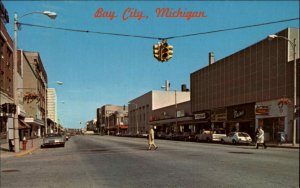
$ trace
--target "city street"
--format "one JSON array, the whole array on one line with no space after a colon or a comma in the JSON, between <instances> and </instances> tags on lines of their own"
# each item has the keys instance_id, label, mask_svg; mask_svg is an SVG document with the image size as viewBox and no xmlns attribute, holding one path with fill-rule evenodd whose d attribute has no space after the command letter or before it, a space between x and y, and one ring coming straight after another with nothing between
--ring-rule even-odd
<instances>
[{"instance_id":1,"label":"city street","mask_svg":"<svg viewBox=\"0 0 300 188\"><path fill-rule=\"evenodd\" d=\"M39 149L32 154L21 157L9 157L1 160L1 187L40 187L126 187L130 188L135 187L265 187L299 187L299 151L295 149L271 148L258 150L251 146L242 146L215 144L170 141L164 140L156 140L156 144L160 147L156 150L147 151L147 138L133 138L109 136L73 136L66 144L65 148L51 148Z\"/></svg>"}]
</instances>

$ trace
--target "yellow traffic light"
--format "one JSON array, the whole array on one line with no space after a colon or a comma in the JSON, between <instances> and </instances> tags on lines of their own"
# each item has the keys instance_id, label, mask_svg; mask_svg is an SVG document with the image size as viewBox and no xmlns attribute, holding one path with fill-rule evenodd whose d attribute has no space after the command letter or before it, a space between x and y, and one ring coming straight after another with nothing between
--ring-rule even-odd
<instances>
[{"instance_id":1,"label":"yellow traffic light","mask_svg":"<svg viewBox=\"0 0 300 188\"><path fill-rule=\"evenodd\" d=\"M154 45L153 46L153 53L155 58L159 61L161 61L161 44L159 43Z\"/></svg>"},{"instance_id":2,"label":"yellow traffic light","mask_svg":"<svg viewBox=\"0 0 300 188\"><path fill-rule=\"evenodd\" d=\"M162 62L166 62L167 61L173 57L173 46L169 45L168 46L168 42L167 44L166 42L162 44L161 49L161 60Z\"/></svg>"}]
</instances>

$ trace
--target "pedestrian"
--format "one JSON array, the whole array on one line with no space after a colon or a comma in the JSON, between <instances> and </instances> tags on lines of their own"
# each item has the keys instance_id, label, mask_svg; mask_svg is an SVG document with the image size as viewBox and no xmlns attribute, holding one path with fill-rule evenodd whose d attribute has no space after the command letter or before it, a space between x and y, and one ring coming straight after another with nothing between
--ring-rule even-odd
<instances>
[{"instance_id":1,"label":"pedestrian","mask_svg":"<svg viewBox=\"0 0 300 188\"><path fill-rule=\"evenodd\" d=\"M148 150L151 150L152 146L154 146L155 151L158 147L155 145L154 140L154 131L152 126L150 126L148 137L148 142L149 146Z\"/></svg>"},{"instance_id":2,"label":"pedestrian","mask_svg":"<svg viewBox=\"0 0 300 188\"><path fill-rule=\"evenodd\" d=\"M259 127L257 131L256 138L256 149L258 149L260 145L263 145L266 150L267 146L265 145L264 138L264 132L262 128L263 127Z\"/></svg>"}]
</instances>

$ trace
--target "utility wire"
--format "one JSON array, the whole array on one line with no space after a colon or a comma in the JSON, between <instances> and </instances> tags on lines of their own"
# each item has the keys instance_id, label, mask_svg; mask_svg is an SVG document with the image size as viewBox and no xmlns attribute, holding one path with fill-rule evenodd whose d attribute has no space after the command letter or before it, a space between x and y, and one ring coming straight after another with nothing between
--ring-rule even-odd
<instances>
[{"instance_id":1,"label":"utility wire","mask_svg":"<svg viewBox=\"0 0 300 188\"><path fill-rule=\"evenodd\" d=\"M116 36L131 37L139 38L152 39L158 39L160 40L162 38L148 36L132 35L128 34L112 33L105 32L93 31L77 29L64 28L60 27L54 27L41 25L31 24L19 22L17 24L26 26L37 27L47 29L61 30L66 31L74 32L91 33L95 34L112 35Z\"/></svg>"},{"instance_id":2,"label":"utility wire","mask_svg":"<svg viewBox=\"0 0 300 188\"><path fill-rule=\"evenodd\" d=\"M262 23L258 24L242 26L231 28L221 29L203 32L196 33L183 35L173 36L164 38L160 37L149 36L135 35L126 34L116 33L105 32L95 31L84 30L78 29L74 29L58 27L54 27L41 25L31 24L19 22L17 24L26 26L43 28L48 29L60 30L74 32L90 33L97 34L110 35L115 36L130 37L148 39L152 39L161 40L181 38L185 37L189 37L193 36L202 35L220 32L229 31L235 30L261 26L275 24L279 23L292 21L297 20L299 20L300 18L292 18L290 19L281 20L275 21Z\"/></svg>"},{"instance_id":3,"label":"utility wire","mask_svg":"<svg viewBox=\"0 0 300 188\"><path fill-rule=\"evenodd\" d=\"M210 31L197 33L184 35L180 35L176 36L168 37L165 39L171 39L178 38L189 37L199 35L209 34L214 33L228 31L236 30L241 29L249 28L253 27L257 27L261 26L274 24L279 23L292 21L297 20L299 20L300 18L294 18L290 19L276 21L263 23L251 25L236 27L232 28L222 29Z\"/></svg>"}]
</instances>

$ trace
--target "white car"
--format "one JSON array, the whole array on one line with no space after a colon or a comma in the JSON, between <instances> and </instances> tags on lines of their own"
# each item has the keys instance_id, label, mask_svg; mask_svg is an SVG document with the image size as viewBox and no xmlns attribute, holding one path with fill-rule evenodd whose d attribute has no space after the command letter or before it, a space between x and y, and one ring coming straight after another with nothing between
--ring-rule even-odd
<instances>
[{"instance_id":1,"label":"white car","mask_svg":"<svg viewBox=\"0 0 300 188\"><path fill-rule=\"evenodd\" d=\"M64 135L57 133L51 133L49 134L48 134L44 137L43 142L41 146L42 148L48 146L59 146L64 147L65 145L65 139Z\"/></svg>"},{"instance_id":2,"label":"white car","mask_svg":"<svg viewBox=\"0 0 300 188\"><path fill-rule=\"evenodd\" d=\"M225 132L226 131L222 129L219 129L215 130L203 130L201 134L197 134L195 137L197 142L201 141L212 142L210 141L218 142L222 139L221 138L226 136Z\"/></svg>"},{"instance_id":3,"label":"white car","mask_svg":"<svg viewBox=\"0 0 300 188\"><path fill-rule=\"evenodd\" d=\"M252 140L248 133L242 132L232 132L230 133L226 136L221 137L221 142L224 143L242 144L249 144L253 141Z\"/></svg>"}]
</instances>

